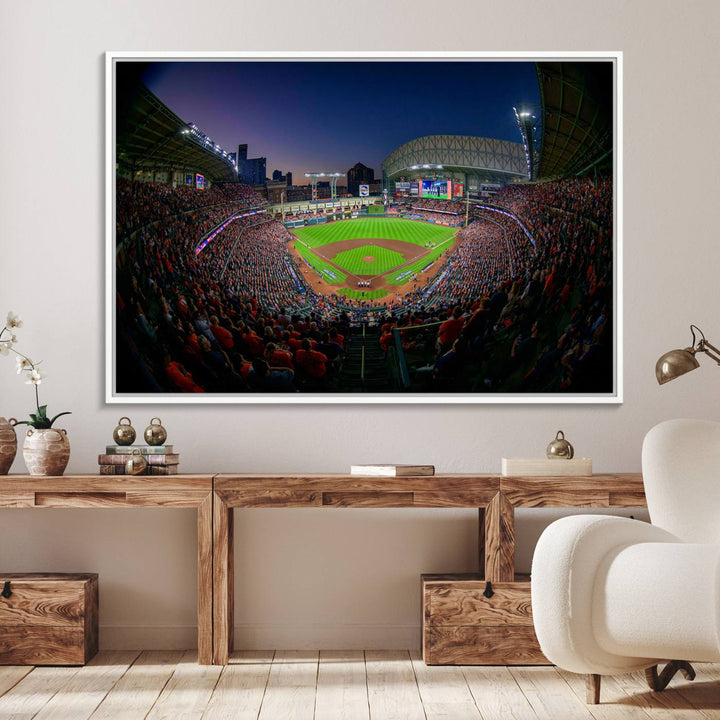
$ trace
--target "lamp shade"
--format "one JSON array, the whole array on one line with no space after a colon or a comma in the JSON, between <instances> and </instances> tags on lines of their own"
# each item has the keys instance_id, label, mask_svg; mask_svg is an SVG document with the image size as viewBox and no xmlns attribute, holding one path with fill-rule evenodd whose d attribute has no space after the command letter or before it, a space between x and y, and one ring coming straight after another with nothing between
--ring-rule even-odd
<instances>
[{"instance_id":1,"label":"lamp shade","mask_svg":"<svg viewBox=\"0 0 720 720\"><path fill-rule=\"evenodd\" d=\"M699 363L695 357L695 351L691 348L672 350L662 355L657 361L655 370L658 383L663 384L675 378L699 367Z\"/></svg>"}]
</instances>

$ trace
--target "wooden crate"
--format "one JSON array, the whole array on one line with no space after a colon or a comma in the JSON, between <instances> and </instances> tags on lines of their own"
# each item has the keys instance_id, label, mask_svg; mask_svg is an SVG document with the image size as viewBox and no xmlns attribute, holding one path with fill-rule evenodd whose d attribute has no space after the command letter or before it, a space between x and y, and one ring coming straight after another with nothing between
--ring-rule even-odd
<instances>
[{"instance_id":1,"label":"wooden crate","mask_svg":"<svg viewBox=\"0 0 720 720\"><path fill-rule=\"evenodd\" d=\"M47 573L15 574L0 574L0 665L82 665L89 661L98 651L98 574L53 574Z\"/></svg>"},{"instance_id":2,"label":"wooden crate","mask_svg":"<svg viewBox=\"0 0 720 720\"><path fill-rule=\"evenodd\" d=\"M516 576L516 582L492 583L492 596L488 598L483 594L486 589L486 581L476 574L459 574L429 575L422 575L423 613L423 660L430 665L522 665L550 664L541 651L534 631L530 599L530 584L528 576Z\"/></svg>"}]
</instances>

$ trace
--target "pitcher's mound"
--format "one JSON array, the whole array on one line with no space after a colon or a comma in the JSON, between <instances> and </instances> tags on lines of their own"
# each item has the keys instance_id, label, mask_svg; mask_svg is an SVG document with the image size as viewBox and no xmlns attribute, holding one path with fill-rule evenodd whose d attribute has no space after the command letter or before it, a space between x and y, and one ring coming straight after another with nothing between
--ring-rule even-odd
<instances>
[{"instance_id":1,"label":"pitcher's mound","mask_svg":"<svg viewBox=\"0 0 720 720\"><path fill-rule=\"evenodd\" d=\"M363 261L370 263L375 261L377 259L373 256L365 256L364 258L363 256Z\"/></svg>"}]
</instances>

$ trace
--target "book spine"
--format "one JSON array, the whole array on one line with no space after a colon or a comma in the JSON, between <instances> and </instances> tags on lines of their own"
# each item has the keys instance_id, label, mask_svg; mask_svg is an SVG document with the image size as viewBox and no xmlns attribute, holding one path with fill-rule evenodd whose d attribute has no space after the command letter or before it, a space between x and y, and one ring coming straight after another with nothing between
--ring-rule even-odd
<instances>
[{"instance_id":1,"label":"book spine","mask_svg":"<svg viewBox=\"0 0 720 720\"><path fill-rule=\"evenodd\" d=\"M99 475L106 475L125 474L125 465L117 465L99 464Z\"/></svg>"},{"instance_id":2,"label":"book spine","mask_svg":"<svg viewBox=\"0 0 720 720\"><path fill-rule=\"evenodd\" d=\"M172 454L162 455L159 454L143 456L148 465L177 465L179 462L179 454ZM120 465L124 466L128 459L132 458L132 454L99 454L98 461L100 465Z\"/></svg>"},{"instance_id":3,"label":"book spine","mask_svg":"<svg viewBox=\"0 0 720 720\"><path fill-rule=\"evenodd\" d=\"M171 475L178 474L178 465L159 466L153 465L147 467L140 475ZM126 474L124 465L99 465L99 475L122 475Z\"/></svg>"},{"instance_id":4,"label":"book spine","mask_svg":"<svg viewBox=\"0 0 720 720\"><path fill-rule=\"evenodd\" d=\"M435 470L434 466L418 466L416 467L408 468L400 467L396 468L395 476L400 477L425 476L432 476L435 474Z\"/></svg>"},{"instance_id":5,"label":"book spine","mask_svg":"<svg viewBox=\"0 0 720 720\"><path fill-rule=\"evenodd\" d=\"M108 445L106 448L106 454L114 454L124 455L131 454L135 449L140 450L143 455L168 454L172 454L174 449L172 445L151 446L143 445L124 445Z\"/></svg>"},{"instance_id":6,"label":"book spine","mask_svg":"<svg viewBox=\"0 0 720 720\"><path fill-rule=\"evenodd\" d=\"M167 466L148 466L146 474L151 475L171 475L178 474L178 465L169 465Z\"/></svg>"}]
</instances>

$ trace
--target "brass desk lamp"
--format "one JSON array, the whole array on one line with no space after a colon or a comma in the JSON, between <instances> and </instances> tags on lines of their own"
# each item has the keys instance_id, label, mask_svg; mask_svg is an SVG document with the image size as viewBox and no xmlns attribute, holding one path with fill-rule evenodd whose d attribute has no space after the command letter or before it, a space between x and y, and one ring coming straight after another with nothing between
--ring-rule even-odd
<instances>
[{"instance_id":1,"label":"brass desk lamp","mask_svg":"<svg viewBox=\"0 0 720 720\"><path fill-rule=\"evenodd\" d=\"M699 352L703 352L720 365L720 351L706 340L704 334L697 326L691 325L692 345L684 349L675 349L664 354L657 360L655 371L658 383L663 384L699 367L699 363L695 356ZM701 336L698 341L696 331Z\"/></svg>"}]
</instances>

